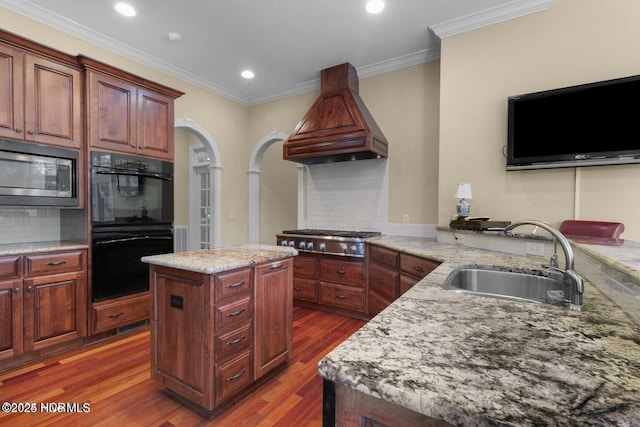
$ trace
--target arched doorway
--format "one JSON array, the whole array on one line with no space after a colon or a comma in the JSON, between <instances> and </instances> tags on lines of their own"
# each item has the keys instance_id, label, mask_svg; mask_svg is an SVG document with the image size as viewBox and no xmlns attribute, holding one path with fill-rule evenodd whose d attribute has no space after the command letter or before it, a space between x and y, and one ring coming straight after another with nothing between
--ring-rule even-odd
<instances>
[{"instance_id":1,"label":"arched doorway","mask_svg":"<svg viewBox=\"0 0 640 427\"><path fill-rule=\"evenodd\" d=\"M210 247L219 247L221 244L221 189L222 165L220 155L217 144L205 129L194 121L185 118L175 120L174 127L186 129L194 135L201 142L205 149L209 172L206 176L208 181L206 186L210 192L209 205L211 221L208 225L209 229L209 237ZM189 225L190 235L195 227L199 233L200 226L197 220L199 213L193 212L194 208L190 202ZM193 239L190 239L189 247L195 249ZM190 175L193 172L190 167Z\"/></svg>"}]
</instances>

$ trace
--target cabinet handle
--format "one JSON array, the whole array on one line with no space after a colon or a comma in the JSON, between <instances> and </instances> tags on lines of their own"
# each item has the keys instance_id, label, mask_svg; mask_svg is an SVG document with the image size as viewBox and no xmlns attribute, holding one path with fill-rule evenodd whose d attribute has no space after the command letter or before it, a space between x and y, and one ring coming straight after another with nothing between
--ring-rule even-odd
<instances>
[{"instance_id":1,"label":"cabinet handle","mask_svg":"<svg viewBox=\"0 0 640 427\"><path fill-rule=\"evenodd\" d=\"M241 281L236 283L227 285L227 288L230 289L239 287L244 285L245 283L245 281Z\"/></svg>"},{"instance_id":2,"label":"cabinet handle","mask_svg":"<svg viewBox=\"0 0 640 427\"><path fill-rule=\"evenodd\" d=\"M124 315L124 312L120 312L118 313L113 313L108 315L107 317L112 318L116 318L121 316Z\"/></svg>"},{"instance_id":3,"label":"cabinet handle","mask_svg":"<svg viewBox=\"0 0 640 427\"><path fill-rule=\"evenodd\" d=\"M23 131L23 129L22 128L18 128L14 131L16 131L16 133L22 133Z\"/></svg>"},{"instance_id":4,"label":"cabinet handle","mask_svg":"<svg viewBox=\"0 0 640 427\"><path fill-rule=\"evenodd\" d=\"M294 268L296 269L300 269L304 267L302 265L294 264Z\"/></svg>"},{"instance_id":5,"label":"cabinet handle","mask_svg":"<svg viewBox=\"0 0 640 427\"><path fill-rule=\"evenodd\" d=\"M384 283L384 280L382 279L378 279L379 284L380 283Z\"/></svg>"},{"instance_id":6,"label":"cabinet handle","mask_svg":"<svg viewBox=\"0 0 640 427\"><path fill-rule=\"evenodd\" d=\"M301 287L294 287L294 289L293 287L294 291L301 291L304 289Z\"/></svg>"},{"instance_id":7,"label":"cabinet handle","mask_svg":"<svg viewBox=\"0 0 640 427\"><path fill-rule=\"evenodd\" d=\"M30 129L27 133L30 135L34 135L35 133L35 131L31 130Z\"/></svg>"},{"instance_id":8,"label":"cabinet handle","mask_svg":"<svg viewBox=\"0 0 640 427\"><path fill-rule=\"evenodd\" d=\"M14 293L18 294L20 293L20 289L21 288L17 287L14 289Z\"/></svg>"},{"instance_id":9,"label":"cabinet handle","mask_svg":"<svg viewBox=\"0 0 640 427\"><path fill-rule=\"evenodd\" d=\"M230 341L227 343L229 346L234 345L244 340L245 338L245 336L242 336L238 338L238 339Z\"/></svg>"},{"instance_id":10,"label":"cabinet handle","mask_svg":"<svg viewBox=\"0 0 640 427\"><path fill-rule=\"evenodd\" d=\"M49 266L58 266L66 264L66 261L56 261L54 262L47 262L46 265Z\"/></svg>"},{"instance_id":11,"label":"cabinet handle","mask_svg":"<svg viewBox=\"0 0 640 427\"><path fill-rule=\"evenodd\" d=\"M276 263L278 264L272 264L269 268L272 270L274 270L282 268L283 265L280 263Z\"/></svg>"},{"instance_id":12,"label":"cabinet handle","mask_svg":"<svg viewBox=\"0 0 640 427\"><path fill-rule=\"evenodd\" d=\"M34 287L32 286L27 286L27 291L29 292L33 291Z\"/></svg>"},{"instance_id":13,"label":"cabinet handle","mask_svg":"<svg viewBox=\"0 0 640 427\"><path fill-rule=\"evenodd\" d=\"M246 309L243 309L230 313L227 314L227 317L234 317L239 315L246 311L244 310Z\"/></svg>"},{"instance_id":14,"label":"cabinet handle","mask_svg":"<svg viewBox=\"0 0 640 427\"><path fill-rule=\"evenodd\" d=\"M231 382L239 378L246 373L246 368L241 368L243 369L236 374L228 378L227 381Z\"/></svg>"},{"instance_id":15,"label":"cabinet handle","mask_svg":"<svg viewBox=\"0 0 640 427\"><path fill-rule=\"evenodd\" d=\"M343 300L347 297L344 295L336 295L335 298Z\"/></svg>"},{"instance_id":16,"label":"cabinet handle","mask_svg":"<svg viewBox=\"0 0 640 427\"><path fill-rule=\"evenodd\" d=\"M426 271L422 268L417 266L414 266L413 269L418 272L424 272Z\"/></svg>"},{"instance_id":17,"label":"cabinet handle","mask_svg":"<svg viewBox=\"0 0 640 427\"><path fill-rule=\"evenodd\" d=\"M336 270L337 274L342 275L346 274L346 271L342 270L338 270L337 272Z\"/></svg>"}]
</instances>

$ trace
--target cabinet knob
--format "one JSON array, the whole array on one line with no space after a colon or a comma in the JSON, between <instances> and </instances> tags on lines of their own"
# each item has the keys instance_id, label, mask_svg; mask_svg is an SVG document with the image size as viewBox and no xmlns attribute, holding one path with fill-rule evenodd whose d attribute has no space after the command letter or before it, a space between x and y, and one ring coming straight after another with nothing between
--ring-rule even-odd
<instances>
[{"instance_id":1,"label":"cabinet knob","mask_svg":"<svg viewBox=\"0 0 640 427\"><path fill-rule=\"evenodd\" d=\"M21 288L17 287L14 289L14 293L18 294L20 293L20 289Z\"/></svg>"},{"instance_id":2,"label":"cabinet knob","mask_svg":"<svg viewBox=\"0 0 640 427\"><path fill-rule=\"evenodd\" d=\"M16 133L22 133L23 131L23 129L22 128L18 128L14 131L16 131Z\"/></svg>"},{"instance_id":3,"label":"cabinet knob","mask_svg":"<svg viewBox=\"0 0 640 427\"><path fill-rule=\"evenodd\" d=\"M27 289L25 289L29 292L33 291L33 288L35 287L31 286L27 286Z\"/></svg>"},{"instance_id":4,"label":"cabinet knob","mask_svg":"<svg viewBox=\"0 0 640 427\"><path fill-rule=\"evenodd\" d=\"M30 130L26 132L30 135L34 135L35 133L35 131L31 130Z\"/></svg>"}]
</instances>

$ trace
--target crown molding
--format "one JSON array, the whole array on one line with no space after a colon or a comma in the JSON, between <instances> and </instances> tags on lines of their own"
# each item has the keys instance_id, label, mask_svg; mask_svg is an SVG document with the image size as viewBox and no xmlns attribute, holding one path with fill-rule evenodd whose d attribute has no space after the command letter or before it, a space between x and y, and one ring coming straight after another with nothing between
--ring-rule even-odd
<instances>
[{"instance_id":1,"label":"crown molding","mask_svg":"<svg viewBox=\"0 0 640 427\"><path fill-rule=\"evenodd\" d=\"M438 24L433 25L429 27L432 32L437 35L440 39L473 30L548 9L554 0L516 0L509 3L458 18Z\"/></svg>"}]
</instances>

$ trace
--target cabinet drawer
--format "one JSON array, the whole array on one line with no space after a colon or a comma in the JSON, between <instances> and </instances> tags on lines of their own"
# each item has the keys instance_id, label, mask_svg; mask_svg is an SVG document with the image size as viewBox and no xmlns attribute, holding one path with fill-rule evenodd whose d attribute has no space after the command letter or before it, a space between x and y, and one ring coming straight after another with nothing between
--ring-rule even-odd
<instances>
[{"instance_id":1,"label":"cabinet drawer","mask_svg":"<svg viewBox=\"0 0 640 427\"><path fill-rule=\"evenodd\" d=\"M417 278L420 279L424 277L437 267L441 263L434 261L402 253L400 255L400 270L405 273Z\"/></svg>"},{"instance_id":2,"label":"cabinet drawer","mask_svg":"<svg viewBox=\"0 0 640 427\"><path fill-rule=\"evenodd\" d=\"M79 271L83 270L84 266L83 257L84 251L73 251L71 252L49 253L48 254L32 255L25 256L25 274L28 276L32 275L55 274L64 272Z\"/></svg>"},{"instance_id":3,"label":"cabinet drawer","mask_svg":"<svg viewBox=\"0 0 640 427\"><path fill-rule=\"evenodd\" d=\"M0 279L7 279L18 278L20 275L20 261L21 257L17 256L7 256L5 257L0 257Z\"/></svg>"},{"instance_id":4,"label":"cabinet drawer","mask_svg":"<svg viewBox=\"0 0 640 427\"><path fill-rule=\"evenodd\" d=\"M369 269L369 284L370 290L374 291L392 301L396 299L398 295L398 281L399 273L396 271L374 263L371 263Z\"/></svg>"},{"instance_id":5,"label":"cabinet drawer","mask_svg":"<svg viewBox=\"0 0 640 427\"><path fill-rule=\"evenodd\" d=\"M399 295L403 295L403 294L414 286L420 279L417 279L411 276L409 276L405 274L400 274L399 287Z\"/></svg>"},{"instance_id":6,"label":"cabinet drawer","mask_svg":"<svg viewBox=\"0 0 640 427\"><path fill-rule=\"evenodd\" d=\"M149 294L128 298L102 305L94 305L92 309L93 313L93 333L101 332L113 329L129 324L148 319L150 315L150 307Z\"/></svg>"},{"instance_id":7,"label":"cabinet drawer","mask_svg":"<svg viewBox=\"0 0 640 427\"><path fill-rule=\"evenodd\" d=\"M393 268L398 268L398 263L399 253L395 251L373 245L370 245L370 258L371 262L382 264L389 266Z\"/></svg>"},{"instance_id":8,"label":"cabinet drawer","mask_svg":"<svg viewBox=\"0 0 640 427\"><path fill-rule=\"evenodd\" d=\"M351 310L364 312L365 300L365 293L363 288L345 286L329 283L321 282L320 287L319 302L322 304Z\"/></svg>"},{"instance_id":9,"label":"cabinet drawer","mask_svg":"<svg viewBox=\"0 0 640 427\"><path fill-rule=\"evenodd\" d=\"M294 277L293 282L293 298L296 299L305 300L313 302L318 302L318 285L316 280L299 278Z\"/></svg>"},{"instance_id":10,"label":"cabinet drawer","mask_svg":"<svg viewBox=\"0 0 640 427\"><path fill-rule=\"evenodd\" d=\"M215 388L216 398L216 406L227 400L239 391L252 382L253 373L252 372L252 362L251 351L248 350L237 357L226 363L215 366L217 388Z\"/></svg>"},{"instance_id":11,"label":"cabinet drawer","mask_svg":"<svg viewBox=\"0 0 640 427\"><path fill-rule=\"evenodd\" d=\"M294 277L306 278L313 279L317 278L317 257L312 257L297 255L293 260L293 273Z\"/></svg>"},{"instance_id":12,"label":"cabinet drawer","mask_svg":"<svg viewBox=\"0 0 640 427\"><path fill-rule=\"evenodd\" d=\"M252 316L252 300L249 296L239 301L221 306L217 306L215 309L215 332L227 329L238 327L246 323L250 323Z\"/></svg>"},{"instance_id":13,"label":"cabinet drawer","mask_svg":"<svg viewBox=\"0 0 640 427\"><path fill-rule=\"evenodd\" d=\"M353 262L336 260L320 259L320 279L326 281L357 286L364 287L364 264L361 262Z\"/></svg>"},{"instance_id":14,"label":"cabinet drawer","mask_svg":"<svg viewBox=\"0 0 640 427\"><path fill-rule=\"evenodd\" d=\"M216 302L228 298L240 295L248 294L253 290L252 281L252 269L243 269L234 271L217 274L215 278L215 292Z\"/></svg>"},{"instance_id":15,"label":"cabinet drawer","mask_svg":"<svg viewBox=\"0 0 640 427\"><path fill-rule=\"evenodd\" d=\"M214 342L215 359L217 362L222 361L251 347L253 342L252 335L251 325L247 325L238 329L215 337Z\"/></svg>"},{"instance_id":16,"label":"cabinet drawer","mask_svg":"<svg viewBox=\"0 0 640 427\"><path fill-rule=\"evenodd\" d=\"M374 292L369 293L369 297L368 310L369 315L374 316L378 314L388 306L392 301L385 298L381 296Z\"/></svg>"}]
</instances>

